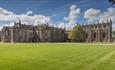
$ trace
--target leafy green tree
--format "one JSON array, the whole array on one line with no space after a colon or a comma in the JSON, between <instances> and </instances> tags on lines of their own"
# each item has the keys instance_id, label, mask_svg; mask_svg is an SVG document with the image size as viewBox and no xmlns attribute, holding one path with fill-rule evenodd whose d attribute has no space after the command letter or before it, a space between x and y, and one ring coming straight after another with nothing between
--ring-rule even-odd
<instances>
[{"instance_id":1,"label":"leafy green tree","mask_svg":"<svg viewBox=\"0 0 115 70\"><path fill-rule=\"evenodd\" d=\"M84 42L86 40L87 34L80 25L78 25L74 27L68 34L68 38L69 38L71 42Z\"/></svg>"},{"instance_id":2,"label":"leafy green tree","mask_svg":"<svg viewBox=\"0 0 115 70\"><path fill-rule=\"evenodd\" d=\"M112 32L113 38L115 38L115 30L113 31Z\"/></svg>"},{"instance_id":3,"label":"leafy green tree","mask_svg":"<svg viewBox=\"0 0 115 70\"><path fill-rule=\"evenodd\" d=\"M112 3L112 5L115 4L115 0L110 0L108 1Z\"/></svg>"}]
</instances>

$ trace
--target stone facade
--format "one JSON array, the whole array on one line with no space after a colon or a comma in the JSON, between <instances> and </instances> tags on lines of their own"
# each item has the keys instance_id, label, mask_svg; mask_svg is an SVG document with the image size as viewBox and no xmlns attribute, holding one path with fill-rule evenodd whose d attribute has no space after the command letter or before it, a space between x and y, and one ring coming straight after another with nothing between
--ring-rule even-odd
<instances>
[{"instance_id":1,"label":"stone facade","mask_svg":"<svg viewBox=\"0 0 115 70\"><path fill-rule=\"evenodd\" d=\"M35 26L29 25L21 24L20 20L18 23L14 23L14 26L8 27L10 26L4 26L2 30L1 31L1 42L7 42L22 43L27 43L32 42L30 43L35 42L64 42L65 40L65 30L63 29L57 28L55 27L51 27L46 24L42 25Z\"/></svg>"},{"instance_id":2,"label":"stone facade","mask_svg":"<svg viewBox=\"0 0 115 70\"><path fill-rule=\"evenodd\" d=\"M96 24L83 25L83 29L87 32L88 36L87 34L86 42L111 42L112 40L112 21L110 20L111 21L107 21L105 24L104 22Z\"/></svg>"},{"instance_id":3,"label":"stone facade","mask_svg":"<svg viewBox=\"0 0 115 70\"><path fill-rule=\"evenodd\" d=\"M67 35L68 32L64 29L59 28L51 26L48 26L48 24L40 25L36 26L30 25L21 24L20 20L18 23L14 23L14 26L4 26L2 30L0 32L0 41L3 42L21 43L27 43L31 42L29 43L36 42L34 43L41 42L65 42L69 39L67 37L68 33ZM112 21L110 20L111 21L107 21L105 24L103 21L103 23L84 25L82 25L83 29L87 32L86 42L111 42L112 40Z\"/></svg>"}]
</instances>

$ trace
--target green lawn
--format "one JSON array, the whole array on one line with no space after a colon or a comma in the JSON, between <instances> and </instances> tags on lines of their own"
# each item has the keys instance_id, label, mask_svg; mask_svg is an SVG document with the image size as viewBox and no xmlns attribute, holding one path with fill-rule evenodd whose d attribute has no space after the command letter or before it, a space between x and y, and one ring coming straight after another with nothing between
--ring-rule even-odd
<instances>
[{"instance_id":1,"label":"green lawn","mask_svg":"<svg viewBox=\"0 0 115 70\"><path fill-rule=\"evenodd\" d=\"M35 44L36 43L30 44L10 44L0 43L0 70L115 70L115 46L113 42L113 44L109 44L103 43L104 44L98 43L89 44L87 43L70 43L65 44L67 43L58 44L54 43L50 44L52 43L39 44L41 43Z\"/></svg>"}]
</instances>

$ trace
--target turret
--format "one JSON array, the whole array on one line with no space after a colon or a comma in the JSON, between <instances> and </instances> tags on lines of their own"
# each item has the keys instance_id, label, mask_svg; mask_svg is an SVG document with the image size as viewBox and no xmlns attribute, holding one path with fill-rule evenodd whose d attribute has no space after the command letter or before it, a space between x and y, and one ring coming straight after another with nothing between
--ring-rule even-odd
<instances>
[{"instance_id":1,"label":"turret","mask_svg":"<svg viewBox=\"0 0 115 70\"><path fill-rule=\"evenodd\" d=\"M21 24L21 23L20 19L18 23Z\"/></svg>"},{"instance_id":2,"label":"turret","mask_svg":"<svg viewBox=\"0 0 115 70\"><path fill-rule=\"evenodd\" d=\"M112 20L110 18L110 24L112 24Z\"/></svg>"}]
</instances>

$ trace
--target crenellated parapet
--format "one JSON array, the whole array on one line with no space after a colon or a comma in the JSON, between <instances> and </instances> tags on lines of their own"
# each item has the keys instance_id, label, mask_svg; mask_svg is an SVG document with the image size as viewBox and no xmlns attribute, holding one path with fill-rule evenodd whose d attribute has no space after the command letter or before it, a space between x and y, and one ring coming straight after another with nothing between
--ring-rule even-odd
<instances>
[{"instance_id":1,"label":"crenellated parapet","mask_svg":"<svg viewBox=\"0 0 115 70\"><path fill-rule=\"evenodd\" d=\"M101 21L103 22L93 23L81 25L83 28L90 29L101 29L109 27L107 26L112 26L112 21L110 19L108 22L108 20L105 22Z\"/></svg>"},{"instance_id":2,"label":"crenellated parapet","mask_svg":"<svg viewBox=\"0 0 115 70\"><path fill-rule=\"evenodd\" d=\"M88 24L82 25L83 29L87 32L88 36L86 41L89 42L111 42L112 38L112 22L110 19L109 21L107 20L106 22L102 22L104 21L100 22L91 24L92 23Z\"/></svg>"}]
</instances>

